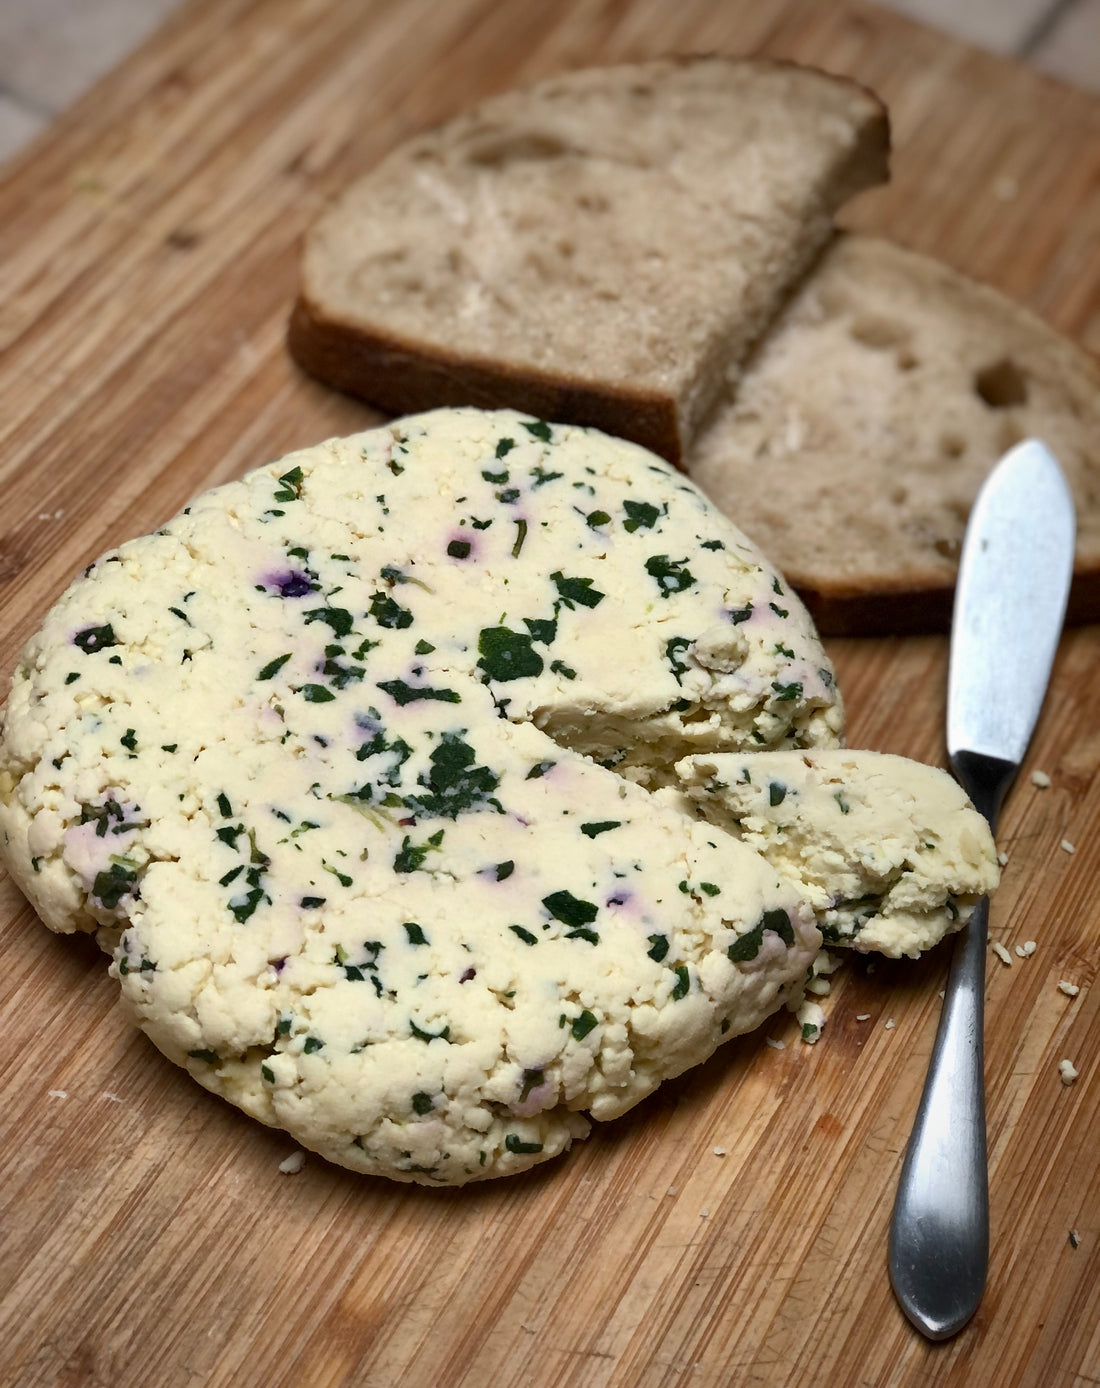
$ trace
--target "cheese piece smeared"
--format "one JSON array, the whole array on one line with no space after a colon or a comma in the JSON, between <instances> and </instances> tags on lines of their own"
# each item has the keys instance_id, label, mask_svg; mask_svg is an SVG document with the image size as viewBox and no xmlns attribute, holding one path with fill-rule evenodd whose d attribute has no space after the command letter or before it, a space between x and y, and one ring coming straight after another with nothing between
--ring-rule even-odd
<instances>
[{"instance_id":1,"label":"cheese piece smeared","mask_svg":"<svg viewBox=\"0 0 1100 1388\"><path fill-rule=\"evenodd\" d=\"M767 857L700 822L669 789L672 762L688 754L837 744L843 720L832 672L804 611L751 544L675 471L642 450L583 429L557 427L509 412L439 411L297 453L203 496L163 529L101 558L65 594L26 649L14 679L0 743L0 826L4 859L48 925L59 931L98 930L130 1011L156 1044L203 1084L337 1163L401 1179L450 1184L518 1170L556 1154L588 1129L581 1112L611 1118L795 996L820 943L810 901Z\"/></svg>"},{"instance_id":2,"label":"cheese piece smeared","mask_svg":"<svg viewBox=\"0 0 1100 1388\"><path fill-rule=\"evenodd\" d=\"M710 822L755 849L811 903L826 942L889 955L915 957L968 920L978 899L998 884L995 847L987 822L972 806L958 783L944 771L895 756L865 751L821 750L742 755L694 756L676 765L687 793Z\"/></svg>"}]
</instances>

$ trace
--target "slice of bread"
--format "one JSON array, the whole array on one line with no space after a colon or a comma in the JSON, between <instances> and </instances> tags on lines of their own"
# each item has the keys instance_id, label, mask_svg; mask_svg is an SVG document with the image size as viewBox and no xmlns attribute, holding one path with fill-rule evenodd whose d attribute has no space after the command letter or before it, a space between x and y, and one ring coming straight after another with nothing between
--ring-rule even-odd
<instances>
[{"instance_id":1,"label":"slice of bread","mask_svg":"<svg viewBox=\"0 0 1100 1388\"><path fill-rule=\"evenodd\" d=\"M945 629L949 623L957 560L970 507L981 482L1002 453L1026 436L1043 438L1062 464L1078 508L1078 549L1069 620L1100 620L1100 371L1096 360L1010 300L932 260L886 242L852 234L836 238L748 361L730 401L720 404L685 460L686 470L785 573L809 607L822 633L861 634Z\"/></svg>"},{"instance_id":2,"label":"slice of bread","mask_svg":"<svg viewBox=\"0 0 1100 1388\"><path fill-rule=\"evenodd\" d=\"M832 214L850 195L887 177L888 120L878 99L850 81L785 63L702 56L580 70L498 97L399 147L342 195L306 238L301 289L288 336L291 353L307 371L394 414L449 404L511 405L548 419L592 425L641 443L675 462L728 377L832 232Z\"/></svg>"}]
</instances>

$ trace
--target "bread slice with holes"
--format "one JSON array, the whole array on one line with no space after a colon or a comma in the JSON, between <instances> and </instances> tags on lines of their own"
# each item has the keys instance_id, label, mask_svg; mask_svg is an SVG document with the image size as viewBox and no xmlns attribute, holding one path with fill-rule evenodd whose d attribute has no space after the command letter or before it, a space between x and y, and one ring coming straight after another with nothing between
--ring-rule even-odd
<instances>
[{"instance_id":1,"label":"bread slice with holes","mask_svg":"<svg viewBox=\"0 0 1100 1388\"><path fill-rule=\"evenodd\" d=\"M1051 447L1067 475L1078 509L1078 547L1069 618L1079 621L1100 620L1100 370L1095 359L1007 298L926 257L877 239L850 234L836 238L748 362L733 399L720 405L685 460L688 473L758 544L801 594L824 634L859 634L944 629L949 623L957 561L967 517L979 485L1001 454L1024 437L1040 437Z\"/></svg>"},{"instance_id":2,"label":"bread slice with holes","mask_svg":"<svg viewBox=\"0 0 1100 1388\"><path fill-rule=\"evenodd\" d=\"M306 238L300 294L289 331L290 352L308 372L393 414L453 404L512 405L546 419L590 425L641 443L675 462L726 380L832 231L832 213L854 193L886 178L889 140L886 112L877 98L852 82L786 63L701 56L579 70L486 101L448 123L401 145L339 198Z\"/></svg>"}]
</instances>

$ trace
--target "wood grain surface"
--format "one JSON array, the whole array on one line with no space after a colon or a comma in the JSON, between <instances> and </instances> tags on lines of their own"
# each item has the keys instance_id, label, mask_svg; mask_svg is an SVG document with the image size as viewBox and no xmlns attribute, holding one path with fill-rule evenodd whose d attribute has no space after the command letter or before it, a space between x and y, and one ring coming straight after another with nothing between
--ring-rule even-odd
<instances>
[{"instance_id":1,"label":"wood grain surface","mask_svg":"<svg viewBox=\"0 0 1100 1388\"><path fill-rule=\"evenodd\" d=\"M1001 823L1008 864L992 913L995 939L1039 947L1008 967L989 957L987 1054L993 1231L989 1289L975 1321L950 1344L929 1346L904 1323L886 1282L886 1230L899 1165L932 1041L947 958L941 949L920 962L853 964L836 976L823 1040L806 1047L786 1013L552 1163L520 1178L457 1191L422 1190L354 1176L311 1158L296 1176L278 1171L293 1145L198 1088L120 1018L102 957L89 942L48 935L8 881L0 881L0 1384L132 1388L261 1385L491 1385L1084 1385L1100 1381L1100 1178L1097 1159L1100 764L1100 642L1095 626L1064 638L1039 731ZM377 418L296 373L282 347L301 233L329 194L403 136L491 91L580 63L703 50L781 55L854 75L885 97L895 118L894 182L854 204L846 220L932 253L1014 295L1081 342L1100 348L1100 102L868 7L793 0L345 0L197 0L8 169L0 190L0 661L5 681L20 646L77 568L119 540L155 527L197 491L289 450ZM941 763L945 639L832 642L850 713L850 742ZM1072 1087L1058 1080L1063 1056L1081 1071ZM1051 774L1049 790L1030 784L1036 766Z\"/></svg>"}]
</instances>

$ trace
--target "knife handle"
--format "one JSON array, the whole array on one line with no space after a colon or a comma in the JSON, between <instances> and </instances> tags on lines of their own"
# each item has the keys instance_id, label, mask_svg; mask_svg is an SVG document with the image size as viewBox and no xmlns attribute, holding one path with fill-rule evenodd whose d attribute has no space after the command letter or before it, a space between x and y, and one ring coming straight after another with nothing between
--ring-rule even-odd
<instances>
[{"instance_id":1,"label":"knife handle","mask_svg":"<svg viewBox=\"0 0 1100 1388\"><path fill-rule=\"evenodd\" d=\"M929 1340L945 1340L962 1328L977 1309L986 1281L989 1241L989 1217L983 1061L983 1009L989 898L982 898L956 943L929 1070L904 1161L891 1223L888 1254L891 1283L906 1316Z\"/></svg>"}]
</instances>

